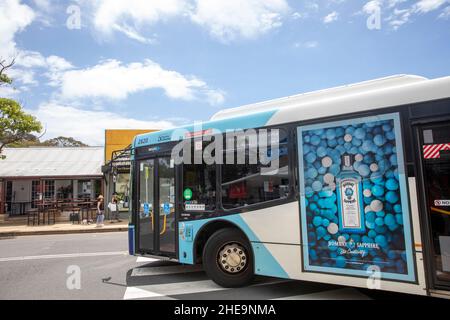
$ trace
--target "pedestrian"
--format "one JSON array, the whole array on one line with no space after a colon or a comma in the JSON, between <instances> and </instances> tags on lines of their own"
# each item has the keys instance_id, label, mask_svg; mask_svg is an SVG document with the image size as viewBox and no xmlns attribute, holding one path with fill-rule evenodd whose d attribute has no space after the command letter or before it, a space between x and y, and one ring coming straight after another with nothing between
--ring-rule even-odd
<instances>
[{"instance_id":1,"label":"pedestrian","mask_svg":"<svg viewBox=\"0 0 450 320\"><path fill-rule=\"evenodd\" d=\"M119 218L118 202L119 202L116 192L112 196L110 206L109 206L110 208L112 217L111 218L111 222L112 224L114 219L115 220L118 222L122 222L121 221Z\"/></svg>"},{"instance_id":2,"label":"pedestrian","mask_svg":"<svg viewBox=\"0 0 450 320\"><path fill-rule=\"evenodd\" d=\"M101 195L99 195L97 199L97 227L103 227L104 223L103 224L104 218L104 197Z\"/></svg>"}]
</instances>

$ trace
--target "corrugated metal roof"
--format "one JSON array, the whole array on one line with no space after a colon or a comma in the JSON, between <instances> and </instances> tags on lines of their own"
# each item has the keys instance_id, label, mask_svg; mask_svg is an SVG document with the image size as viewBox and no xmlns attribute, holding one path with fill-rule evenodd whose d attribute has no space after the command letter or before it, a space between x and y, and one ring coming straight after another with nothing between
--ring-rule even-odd
<instances>
[{"instance_id":1,"label":"corrugated metal roof","mask_svg":"<svg viewBox=\"0 0 450 320\"><path fill-rule=\"evenodd\" d=\"M39 147L37 148L5 148L2 153L7 159L0 160L0 177L35 177L42 176L46 177L69 176L85 176L102 175L101 168L104 158L104 147L57 148L59 147Z\"/></svg>"}]
</instances>

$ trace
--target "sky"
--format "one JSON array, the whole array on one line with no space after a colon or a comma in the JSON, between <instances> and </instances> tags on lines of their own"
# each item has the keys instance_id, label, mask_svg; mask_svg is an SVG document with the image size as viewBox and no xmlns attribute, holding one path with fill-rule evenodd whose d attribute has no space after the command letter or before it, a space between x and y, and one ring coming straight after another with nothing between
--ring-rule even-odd
<instances>
[{"instance_id":1,"label":"sky","mask_svg":"<svg viewBox=\"0 0 450 320\"><path fill-rule=\"evenodd\" d=\"M14 80L14 87L0 87L0 96L18 100L27 111L37 117L45 127L44 139L60 136L70 136L92 145L104 145L104 129L161 129L206 120L222 109L398 74L415 74L430 78L450 76L450 0L334 0L328 1L266 0L0 0L0 57L7 61L15 56L15 65L8 73Z\"/></svg>"}]
</instances>

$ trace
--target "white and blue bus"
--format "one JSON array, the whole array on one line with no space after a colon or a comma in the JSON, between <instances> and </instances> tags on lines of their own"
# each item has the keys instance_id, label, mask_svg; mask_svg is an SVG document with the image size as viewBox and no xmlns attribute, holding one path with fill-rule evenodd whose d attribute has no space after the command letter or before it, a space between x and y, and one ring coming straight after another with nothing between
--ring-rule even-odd
<instances>
[{"instance_id":1,"label":"white and blue bus","mask_svg":"<svg viewBox=\"0 0 450 320\"><path fill-rule=\"evenodd\" d=\"M202 264L208 276L222 287L246 286L257 275L352 286L423 295L449 296L450 284L450 77L430 80L419 76L399 75L220 111L207 122L136 136L132 144L131 214L129 230L130 254L172 259L184 264ZM248 159L255 154L258 161L249 163ZM215 161L203 157L207 152ZM256 141L248 132L256 133ZM255 146L260 147L256 153L252 151Z\"/></svg>"}]
</instances>

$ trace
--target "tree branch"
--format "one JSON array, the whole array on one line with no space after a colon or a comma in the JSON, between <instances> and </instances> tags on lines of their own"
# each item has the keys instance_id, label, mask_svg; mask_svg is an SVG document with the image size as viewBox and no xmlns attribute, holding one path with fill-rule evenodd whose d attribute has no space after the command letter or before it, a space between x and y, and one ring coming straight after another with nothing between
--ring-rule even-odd
<instances>
[{"instance_id":1,"label":"tree branch","mask_svg":"<svg viewBox=\"0 0 450 320\"><path fill-rule=\"evenodd\" d=\"M13 58L10 63L5 64L6 62L7 61L3 59L1 60L0 61L0 75L6 70L10 68L15 64L15 59L17 58Z\"/></svg>"}]
</instances>

